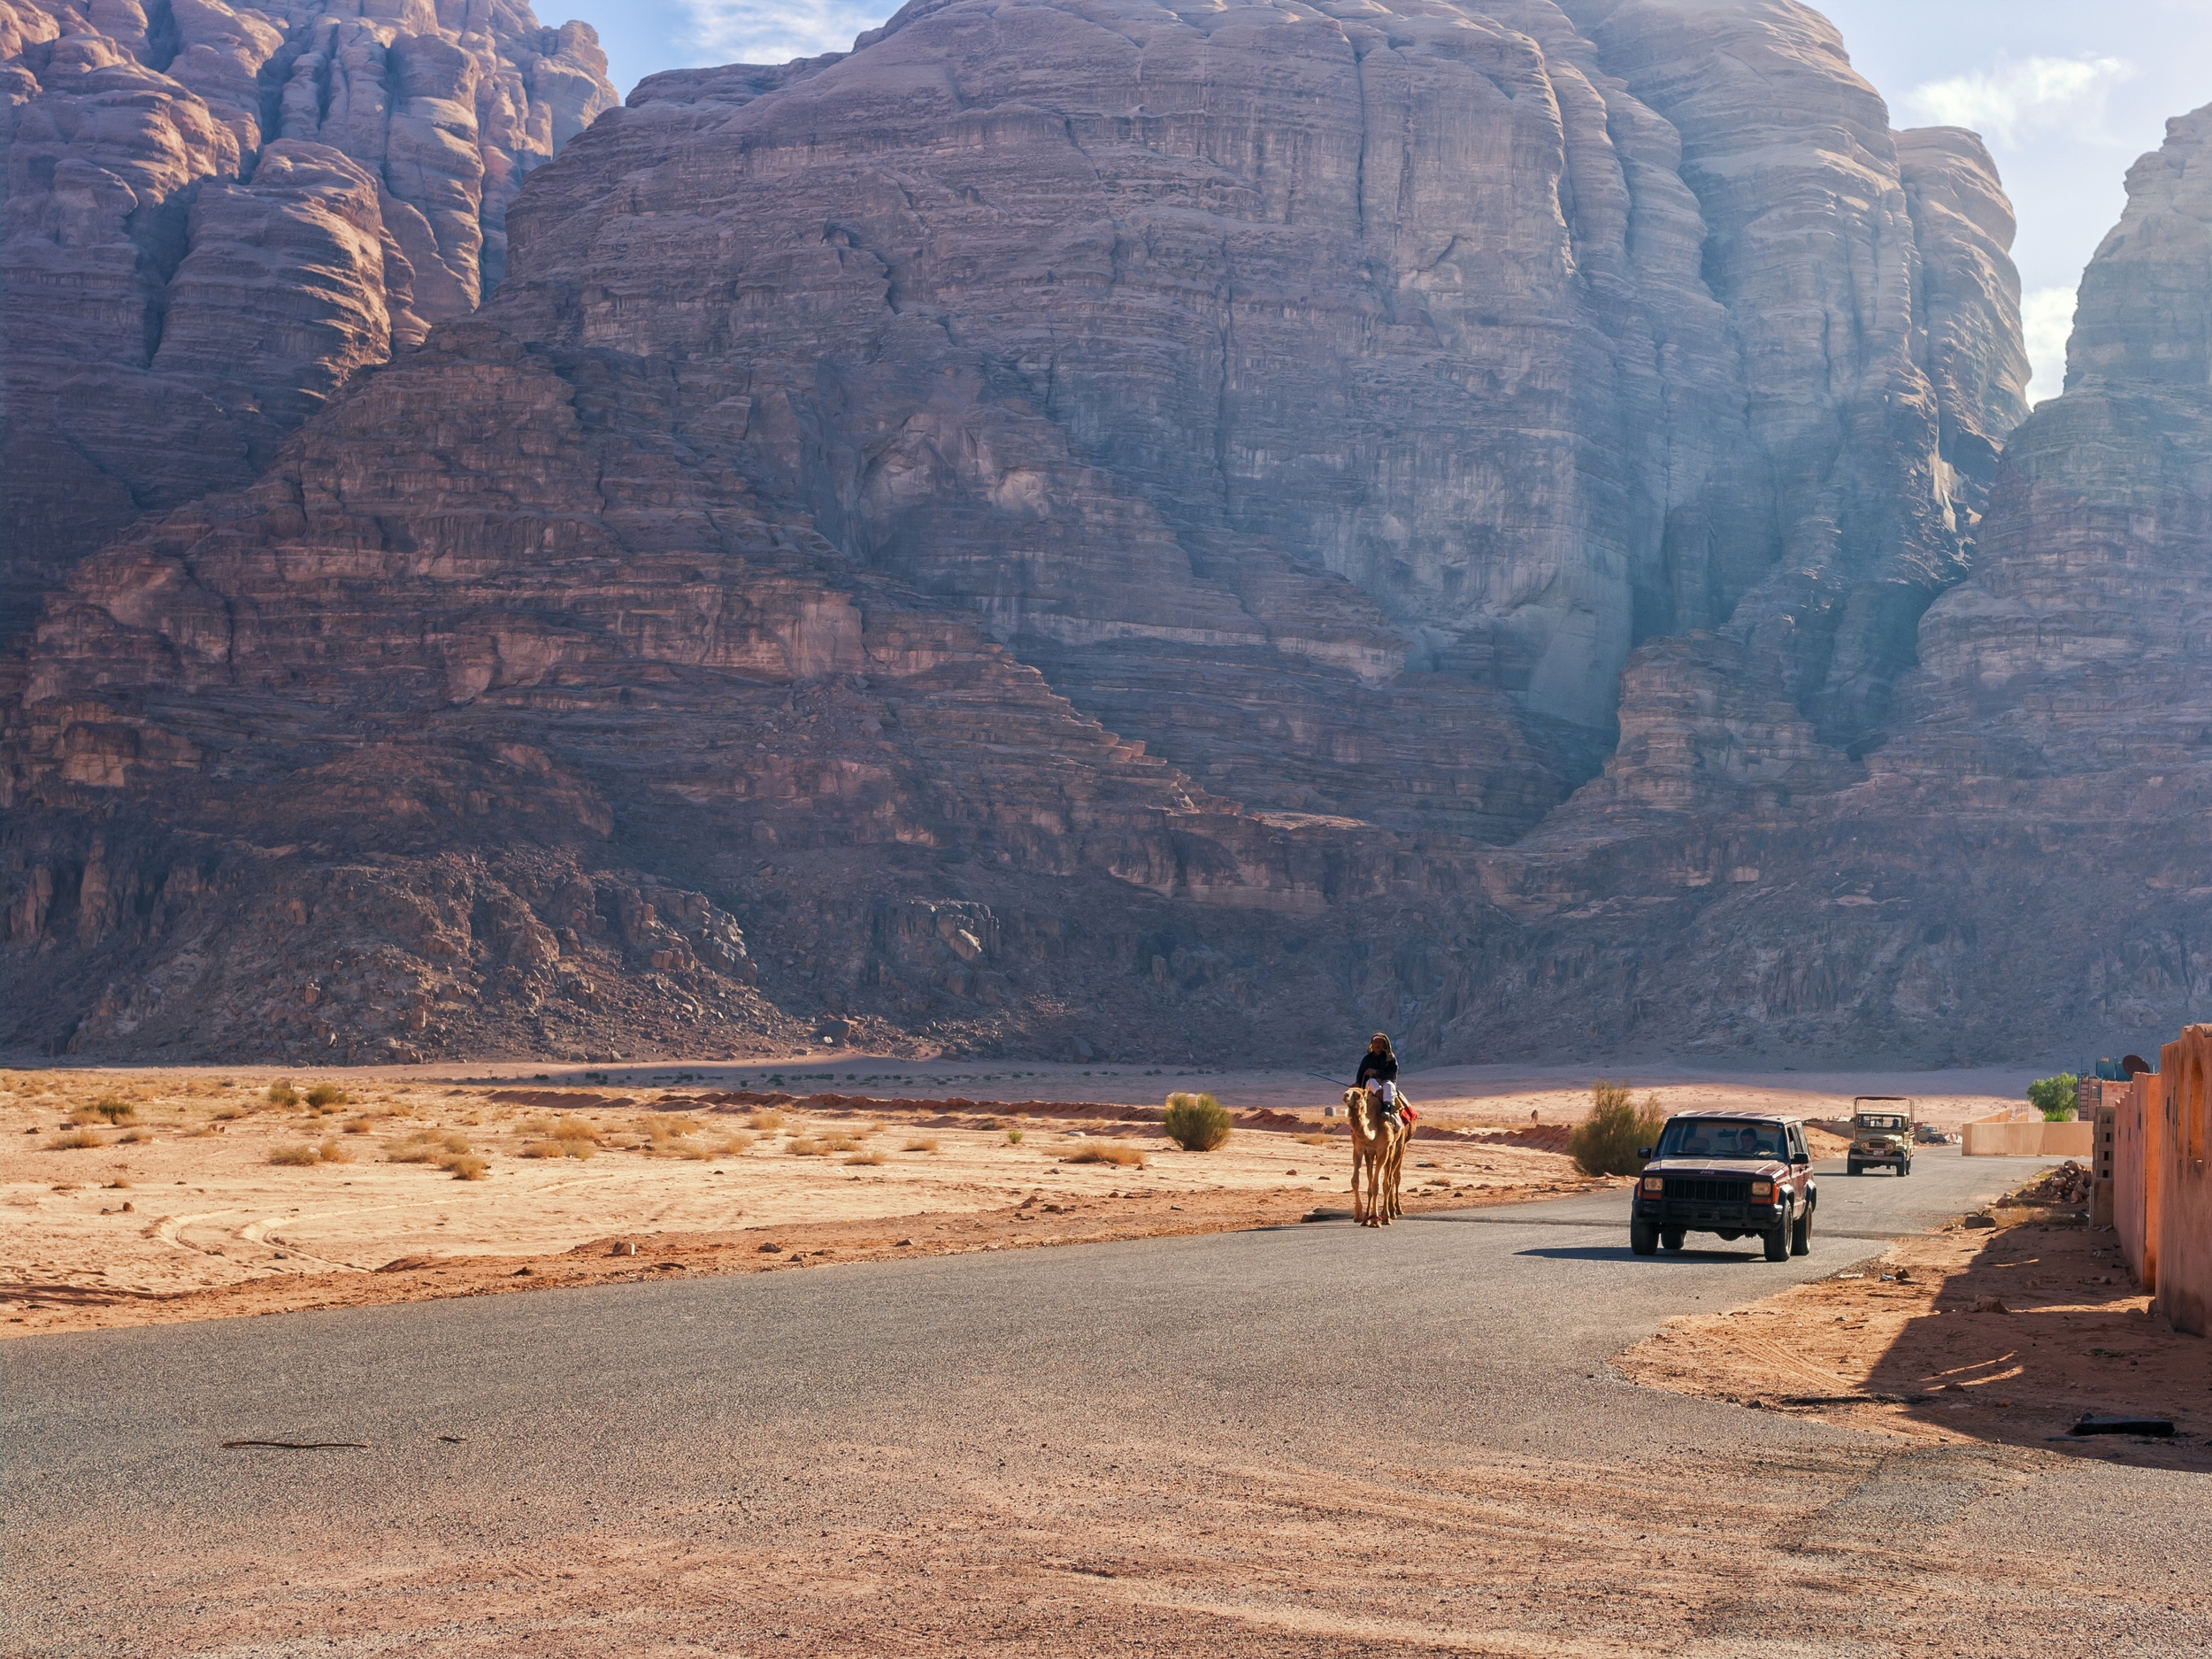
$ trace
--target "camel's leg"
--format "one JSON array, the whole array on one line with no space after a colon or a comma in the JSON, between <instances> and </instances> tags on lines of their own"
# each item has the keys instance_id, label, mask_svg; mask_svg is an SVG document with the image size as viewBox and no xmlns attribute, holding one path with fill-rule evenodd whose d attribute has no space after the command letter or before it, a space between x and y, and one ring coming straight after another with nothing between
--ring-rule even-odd
<instances>
[{"instance_id":1,"label":"camel's leg","mask_svg":"<svg viewBox=\"0 0 2212 1659\"><path fill-rule=\"evenodd\" d=\"M1363 1151L1356 1126L1353 1133L1351 1187L1356 1225L1363 1225L1364 1212L1360 1185L1363 1162Z\"/></svg>"}]
</instances>

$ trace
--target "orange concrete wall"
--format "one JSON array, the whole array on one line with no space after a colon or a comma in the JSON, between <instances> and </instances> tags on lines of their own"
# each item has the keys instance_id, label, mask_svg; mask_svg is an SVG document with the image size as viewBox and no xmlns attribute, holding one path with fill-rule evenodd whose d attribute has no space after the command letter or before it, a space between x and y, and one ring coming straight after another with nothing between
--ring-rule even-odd
<instances>
[{"instance_id":1,"label":"orange concrete wall","mask_svg":"<svg viewBox=\"0 0 2212 1659\"><path fill-rule=\"evenodd\" d=\"M2114 1219L2124 1256L2139 1287L2154 1291L2159 1220L2156 1204L2159 1136L2164 1124L2162 1079L2154 1073L2137 1077L2125 1092L2116 1095L2114 1197Z\"/></svg>"},{"instance_id":2,"label":"orange concrete wall","mask_svg":"<svg viewBox=\"0 0 2212 1659\"><path fill-rule=\"evenodd\" d=\"M2159 1187L2155 1303L2176 1329L2201 1335L2212 1333L2212 1171L2207 1165L2212 1158L2212 1025L2187 1026L2177 1041L2162 1048L2159 1079L2163 1144L2154 1148Z\"/></svg>"}]
</instances>

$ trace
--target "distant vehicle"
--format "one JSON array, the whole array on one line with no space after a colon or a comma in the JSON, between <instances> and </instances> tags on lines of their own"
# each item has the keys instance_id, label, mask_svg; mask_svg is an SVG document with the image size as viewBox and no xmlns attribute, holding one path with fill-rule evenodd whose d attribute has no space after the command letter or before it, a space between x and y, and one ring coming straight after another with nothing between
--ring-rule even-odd
<instances>
[{"instance_id":1,"label":"distant vehicle","mask_svg":"<svg viewBox=\"0 0 2212 1659\"><path fill-rule=\"evenodd\" d=\"M1913 1101L1909 1097L1860 1096L1854 1100L1854 1136L1847 1156L1847 1172L1855 1177L1873 1167L1890 1167L1901 1178L1911 1173L1912 1150L1916 1140L1913 1114Z\"/></svg>"},{"instance_id":2,"label":"distant vehicle","mask_svg":"<svg viewBox=\"0 0 2212 1659\"><path fill-rule=\"evenodd\" d=\"M1656 1147L1639 1154L1647 1159L1632 1200L1631 1248L1640 1256L1681 1249L1688 1232L1713 1233L1724 1240L1758 1236L1770 1263L1808 1254L1817 1194L1802 1124L1796 1119L1748 1110L1684 1112L1668 1119Z\"/></svg>"}]
</instances>

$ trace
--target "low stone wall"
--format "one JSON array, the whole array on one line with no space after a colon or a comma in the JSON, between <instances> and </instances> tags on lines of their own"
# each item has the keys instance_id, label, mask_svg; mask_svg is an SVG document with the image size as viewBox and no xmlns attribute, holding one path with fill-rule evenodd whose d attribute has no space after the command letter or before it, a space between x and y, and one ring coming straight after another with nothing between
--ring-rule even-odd
<instances>
[{"instance_id":1,"label":"low stone wall","mask_svg":"<svg viewBox=\"0 0 2212 1659\"><path fill-rule=\"evenodd\" d=\"M1966 1156L2044 1156L2088 1159L2093 1151L2093 1124L2078 1120L2061 1123L1993 1118L1971 1121L1962 1126L1962 1150Z\"/></svg>"}]
</instances>

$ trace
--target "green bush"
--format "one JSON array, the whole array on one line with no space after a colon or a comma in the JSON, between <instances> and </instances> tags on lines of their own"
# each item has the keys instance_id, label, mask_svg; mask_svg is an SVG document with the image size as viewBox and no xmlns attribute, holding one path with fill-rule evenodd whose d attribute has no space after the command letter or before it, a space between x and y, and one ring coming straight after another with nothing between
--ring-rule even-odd
<instances>
[{"instance_id":1,"label":"green bush","mask_svg":"<svg viewBox=\"0 0 2212 1659\"><path fill-rule=\"evenodd\" d=\"M1625 1175L1637 1173L1643 1166L1639 1149L1655 1145L1667 1117L1655 1094L1648 1095L1640 1108L1632 1103L1628 1085L1599 1079L1592 1087L1593 1108L1588 1117L1571 1132L1568 1148L1578 1167L1588 1175Z\"/></svg>"},{"instance_id":2,"label":"green bush","mask_svg":"<svg viewBox=\"0 0 2212 1659\"><path fill-rule=\"evenodd\" d=\"M2074 1118L2078 1102L2078 1078L2075 1074L2062 1073L2035 1080L2027 1087L2026 1094L2029 1104L2039 1112L2046 1121L2062 1122Z\"/></svg>"},{"instance_id":3,"label":"green bush","mask_svg":"<svg viewBox=\"0 0 2212 1659\"><path fill-rule=\"evenodd\" d=\"M1211 1094L1177 1093L1167 1097L1162 1126L1168 1137L1187 1151L1210 1151L1225 1144L1231 1136L1231 1120L1228 1113Z\"/></svg>"},{"instance_id":4,"label":"green bush","mask_svg":"<svg viewBox=\"0 0 2212 1659\"><path fill-rule=\"evenodd\" d=\"M305 1100L309 1105L319 1109L349 1103L347 1091L333 1084L326 1082L318 1084L307 1091Z\"/></svg>"}]
</instances>

